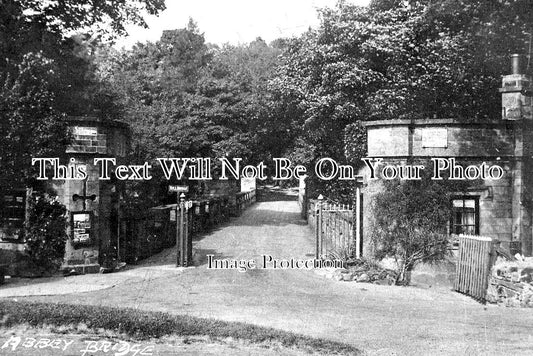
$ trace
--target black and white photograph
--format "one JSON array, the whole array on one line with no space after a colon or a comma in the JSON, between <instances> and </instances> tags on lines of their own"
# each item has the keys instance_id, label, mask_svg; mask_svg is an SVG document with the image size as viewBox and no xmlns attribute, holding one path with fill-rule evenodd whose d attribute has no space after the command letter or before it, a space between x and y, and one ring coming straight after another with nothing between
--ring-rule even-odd
<instances>
[{"instance_id":1,"label":"black and white photograph","mask_svg":"<svg viewBox=\"0 0 533 356\"><path fill-rule=\"evenodd\" d=\"M0 356L306 355L533 355L533 0L0 0Z\"/></svg>"}]
</instances>

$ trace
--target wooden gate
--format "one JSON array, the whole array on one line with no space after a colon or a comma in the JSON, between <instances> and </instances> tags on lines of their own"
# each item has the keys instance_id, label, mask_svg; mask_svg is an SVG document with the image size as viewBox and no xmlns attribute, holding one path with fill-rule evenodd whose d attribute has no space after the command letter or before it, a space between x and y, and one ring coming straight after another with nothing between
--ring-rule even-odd
<instances>
[{"instance_id":1,"label":"wooden gate","mask_svg":"<svg viewBox=\"0 0 533 356\"><path fill-rule=\"evenodd\" d=\"M485 301L491 267L494 264L496 255L495 248L496 241L488 237L460 235L459 238L459 254L457 263L456 276L454 287L456 291L469 295L480 301Z\"/></svg>"}]
</instances>

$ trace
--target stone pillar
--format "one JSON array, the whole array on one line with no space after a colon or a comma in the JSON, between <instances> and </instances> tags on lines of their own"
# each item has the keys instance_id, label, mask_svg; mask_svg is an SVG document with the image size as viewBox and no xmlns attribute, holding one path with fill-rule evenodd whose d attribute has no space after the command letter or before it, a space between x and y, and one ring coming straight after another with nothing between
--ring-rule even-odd
<instances>
[{"instance_id":1,"label":"stone pillar","mask_svg":"<svg viewBox=\"0 0 533 356\"><path fill-rule=\"evenodd\" d=\"M106 121L90 117L83 118L71 118L70 123L73 135L73 140L66 152L69 157L74 159L74 164L86 166L87 176L86 181L76 180L67 180L53 185L56 191L67 208L69 215L87 213L91 215L90 230L90 241L81 243L74 240L74 231L71 220L69 230L69 239L66 244L65 257L62 269L73 270L84 273L99 272L100 264L104 262L103 254L110 251L113 244L112 240L117 238L116 230L111 223L111 217L119 215L115 201L118 196L119 185L114 182L99 179L99 166L94 164L94 158L99 157L117 158L117 164L124 164L119 160L125 156L129 142L129 129L126 124L110 120ZM78 229L77 234L83 234L83 229ZM78 196L75 200L74 194ZM78 198L82 196L86 198Z\"/></svg>"}]
</instances>

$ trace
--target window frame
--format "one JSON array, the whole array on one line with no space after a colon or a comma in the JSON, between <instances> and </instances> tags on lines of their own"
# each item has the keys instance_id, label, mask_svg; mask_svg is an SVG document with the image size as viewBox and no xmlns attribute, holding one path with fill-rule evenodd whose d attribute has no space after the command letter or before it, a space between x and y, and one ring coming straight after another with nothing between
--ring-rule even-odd
<instances>
[{"instance_id":1,"label":"window frame","mask_svg":"<svg viewBox=\"0 0 533 356\"><path fill-rule=\"evenodd\" d=\"M450 197L451 211L449 225L450 231L450 235L454 235L457 236L461 234L455 234L455 226L471 226L473 225L458 224L454 224L455 220L455 213L456 211L453 205L453 201L458 200L463 200L463 210L464 208L464 202L467 200L474 200L474 220L475 218L474 225L474 235L480 235L480 207L479 203L480 195L454 195Z\"/></svg>"},{"instance_id":2,"label":"window frame","mask_svg":"<svg viewBox=\"0 0 533 356\"><path fill-rule=\"evenodd\" d=\"M0 191L0 243L24 243L24 227L27 217L27 200L28 198L26 189L13 189ZM22 198L22 202L18 202L18 198ZM7 200L6 197L11 197L11 200Z\"/></svg>"}]
</instances>

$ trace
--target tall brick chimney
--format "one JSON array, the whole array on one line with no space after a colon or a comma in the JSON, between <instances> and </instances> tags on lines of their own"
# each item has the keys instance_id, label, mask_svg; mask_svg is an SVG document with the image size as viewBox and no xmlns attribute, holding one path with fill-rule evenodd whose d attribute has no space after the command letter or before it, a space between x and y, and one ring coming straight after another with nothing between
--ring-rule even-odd
<instances>
[{"instance_id":1,"label":"tall brick chimney","mask_svg":"<svg viewBox=\"0 0 533 356\"><path fill-rule=\"evenodd\" d=\"M500 91L502 94L502 120L512 120L533 119L532 110L532 102L531 98L532 92L530 86L531 81L528 75L522 73L521 62L521 56L518 54L513 54L511 57L512 74L503 76L502 81L502 87Z\"/></svg>"}]
</instances>

